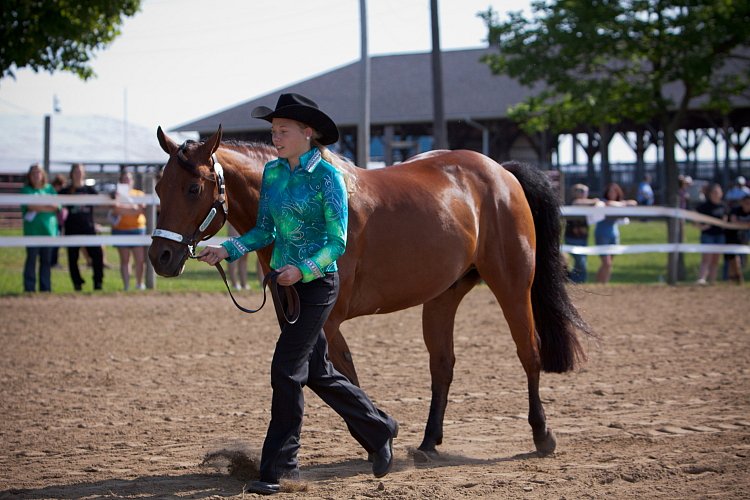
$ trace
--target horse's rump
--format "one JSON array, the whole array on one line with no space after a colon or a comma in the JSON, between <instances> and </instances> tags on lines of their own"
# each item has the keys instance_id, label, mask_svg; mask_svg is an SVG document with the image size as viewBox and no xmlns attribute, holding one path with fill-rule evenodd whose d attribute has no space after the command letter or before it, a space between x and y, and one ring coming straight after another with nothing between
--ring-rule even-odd
<instances>
[{"instance_id":1,"label":"horse's rump","mask_svg":"<svg viewBox=\"0 0 750 500\"><path fill-rule=\"evenodd\" d=\"M533 238L533 226L523 234L523 226L512 219L519 203L526 207L523 192L516 179L495 162L484 156L470 151L441 151L420 155L401 164L383 169L358 172L358 191L350 200L349 241L343 259L344 266L350 260L357 265L352 307L357 310L357 299L361 294L370 308L360 314L371 313L375 301L380 312L389 312L423 303L441 294L474 267L482 251L480 245L500 245L496 233L503 226L507 227L505 238ZM364 291L357 288L358 283L368 283L370 288ZM381 279L387 274L399 279ZM491 226L491 235L483 225ZM374 294L379 300L371 300Z\"/></svg>"}]
</instances>

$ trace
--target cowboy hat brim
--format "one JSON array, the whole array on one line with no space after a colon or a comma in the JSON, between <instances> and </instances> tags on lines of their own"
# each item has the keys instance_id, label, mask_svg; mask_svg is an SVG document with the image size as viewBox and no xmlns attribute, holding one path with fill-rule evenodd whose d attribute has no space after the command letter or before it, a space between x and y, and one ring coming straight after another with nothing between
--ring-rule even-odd
<instances>
[{"instance_id":1,"label":"cowboy hat brim","mask_svg":"<svg viewBox=\"0 0 750 500\"><path fill-rule=\"evenodd\" d=\"M274 118L284 118L296 120L315 129L320 135L317 141L324 145L332 144L338 141L339 137L338 128L330 117L320 110L313 107L299 104L293 104L278 108L274 110L265 106L259 106L252 110L251 115L253 118L262 119L271 123Z\"/></svg>"}]
</instances>

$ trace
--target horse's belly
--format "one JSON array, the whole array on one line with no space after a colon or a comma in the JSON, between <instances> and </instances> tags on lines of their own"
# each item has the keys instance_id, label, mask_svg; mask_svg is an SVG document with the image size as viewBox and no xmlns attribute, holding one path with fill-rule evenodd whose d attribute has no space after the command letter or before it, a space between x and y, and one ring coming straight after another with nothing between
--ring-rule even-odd
<instances>
[{"instance_id":1,"label":"horse's belly","mask_svg":"<svg viewBox=\"0 0 750 500\"><path fill-rule=\"evenodd\" d=\"M366 258L361 261L355 278L350 308L351 316L393 312L422 304L437 297L451 287L471 266L470 259L459 252L447 252L420 256L394 255L393 259L368 266Z\"/></svg>"}]
</instances>

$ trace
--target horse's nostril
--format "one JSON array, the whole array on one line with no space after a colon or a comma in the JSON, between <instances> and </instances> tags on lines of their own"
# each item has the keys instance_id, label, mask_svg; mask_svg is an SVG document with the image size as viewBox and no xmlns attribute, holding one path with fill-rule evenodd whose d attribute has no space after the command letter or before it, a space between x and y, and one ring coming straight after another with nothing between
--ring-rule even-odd
<instances>
[{"instance_id":1,"label":"horse's nostril","mask_svg":"<svg viewBox=\"0 0 750 500\"><path fill-rule=\"evenodd\" d=\"M159 260L160 264L165 265L169 263L171 259L171 251L169 250L164 250L161 254L159 258Z\"/></svg>"}]
</instances>

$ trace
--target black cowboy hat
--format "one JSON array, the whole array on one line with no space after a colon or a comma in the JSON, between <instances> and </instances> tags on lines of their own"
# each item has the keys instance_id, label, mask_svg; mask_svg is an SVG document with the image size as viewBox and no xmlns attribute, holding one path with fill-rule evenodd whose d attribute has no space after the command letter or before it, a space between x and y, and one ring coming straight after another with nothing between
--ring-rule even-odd
<instances>
[{"instance_id":1,"label":"black cowboy hat","mask_svg":"<svg viewBox=\"0 0 750 500\"><path fill-rule=\"evenodd\" d=\"M301 95L293 93L288 93L279 95L275 111L265 106L259 106L252 110L251 117L261 119L271 122L275 118L286 118L298 121L315 129L320 135L318 141L325 146L339 141L339 133L336 125L331 118L322 111L314 101Z\"/></svg>"}]
</instances>

